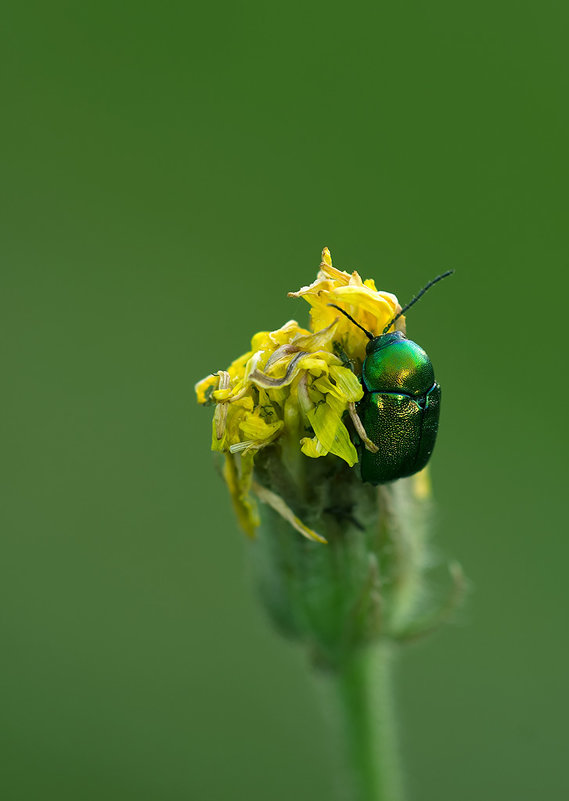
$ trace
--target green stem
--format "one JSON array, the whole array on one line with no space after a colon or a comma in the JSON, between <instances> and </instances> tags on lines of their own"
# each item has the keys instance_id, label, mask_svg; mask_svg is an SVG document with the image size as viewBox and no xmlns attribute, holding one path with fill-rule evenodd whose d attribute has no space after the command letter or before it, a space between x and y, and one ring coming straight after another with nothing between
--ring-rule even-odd
<instances>
[{"instance_id":1,"label":"green stem","mask_svg":"<svg viewBox=\"0 0 569 801\"><path fill-rule=\"evenodd\" d=\"M388 644L380 643L357 651L339 671L327 677L330 693L336 696L336 703L340 711L340 736L352 777L353 790L350 800L357 801L403 801L403 793L396 736L391 678L392 647Z\"/></svg>"}]
</instances>

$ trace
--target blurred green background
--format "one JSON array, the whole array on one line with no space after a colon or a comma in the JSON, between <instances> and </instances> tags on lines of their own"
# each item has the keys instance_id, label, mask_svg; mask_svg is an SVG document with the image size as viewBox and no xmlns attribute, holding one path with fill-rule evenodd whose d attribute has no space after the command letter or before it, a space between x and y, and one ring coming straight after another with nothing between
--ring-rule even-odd
<instances>
[{"instance_id":1,"label":"blurred green background","mask_svg":"<svg viewBox=\"0 0 569 801\"><path fill-rule=\"evenodd\" d=\"M438 272L453 266L457 273L409 314L409 331L430 353L444 391L442 426L432 468L438 507L435 525L437 551L460 559L473 585L470 600L453 627L404 652L399 664L398 695L411 798L417 801L560 798L569 792L566 764L567 642L566 434L560 409L567 385L561 321L567 314L568 62L566 5L554 2L408 3L72 3L13 3L3 14L1 282L3 359L0 731L4 799L275 801L332 798L335 777L325 725L306 675L304 653L274 636L255 600L246 550L209 452L210 412L194 406L193 383L246 350L252 332L307 318L306 305L285 295L314 278L323 245L329 245L336 266L357 270L405 300Z\"/></svg>"}]
</instances>

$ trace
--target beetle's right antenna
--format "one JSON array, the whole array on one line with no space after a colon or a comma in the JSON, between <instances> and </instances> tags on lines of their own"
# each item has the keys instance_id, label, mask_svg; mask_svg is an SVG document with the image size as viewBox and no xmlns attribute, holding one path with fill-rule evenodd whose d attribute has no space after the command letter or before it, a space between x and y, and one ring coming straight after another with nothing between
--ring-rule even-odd
<instances>
[{"instance_id":1,"label":"beetle's right antenna","mask_svg":"<svg viewBox=\"0 0 569 801\"><path fill-rule=\"evenodd\" d=\"M356 321L353 317L340 307L334 304L328 304L328 306L334 307L347 317L348 319L364 332L369 339L372 340L376 337L368 331Z\"/></svg>"},{"instance_id":2,"label":"beetle's right antenna","mask_svg":"<svg viewBox=\"0 0 569 801\"><path fill-rule=\"evenodd\" d=\"M449 270L438 276L432 280L409 302L388 324L381 333L384 335L400 316L401 316L413 305L436 283L454 273L454 270Z\"/></svg>"}]
</instances>

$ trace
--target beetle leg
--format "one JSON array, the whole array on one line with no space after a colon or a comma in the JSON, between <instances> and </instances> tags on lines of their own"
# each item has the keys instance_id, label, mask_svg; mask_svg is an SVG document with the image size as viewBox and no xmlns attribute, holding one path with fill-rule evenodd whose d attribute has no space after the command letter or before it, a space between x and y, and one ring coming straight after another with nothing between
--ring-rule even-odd
<instances>
[{"instance_id":1,"label":"beetle leg","mask_svg":"<svg viewBox=\"0 0 569 801\"><path fill-rule=\"evenodd\" d=\"M348 404L348 410L355 428L363 443L367 450L373 453L377 453L379 449L369 438L361 421L356 411L355 404L353 401Z\"/></svg>"}]
</instances>

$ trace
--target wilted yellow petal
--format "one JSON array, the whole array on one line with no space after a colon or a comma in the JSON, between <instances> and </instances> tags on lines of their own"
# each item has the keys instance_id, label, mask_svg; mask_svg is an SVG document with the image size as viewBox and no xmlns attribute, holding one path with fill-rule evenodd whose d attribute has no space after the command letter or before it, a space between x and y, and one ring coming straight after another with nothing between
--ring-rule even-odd
<instances>
[{"instance_id":1,"label":"wilted yellow petal","mask_svg":"<svg viewBox=\"0 0 569 801\"><path fill-rule=\"evenodd\" d=\"M349 274L334 267L333 268L330 250L326 247L322 252L322 257L320 267L320 271L318 277L324 276L339 283L347 283L350 278Z\"/></svg>"},{"instance_id":2,"label":"wilted yellow petal","mask_svg":"<svg viewBox=\"0 0 569 801\"><path fill-rule=\"evenodd\" d=\"M197 399L198 403L202 404L206 403L211 390L219 384L219 376L216 374L211 374L195 384L195 391L197 395Z\"/></svg>"},{"instance_id":3,"label":"wilted yellow petal","mask_svg":"<svg viewBox=\"0 0 569 801\"><path fill-rule=\"evenodd\" d=\"M300 350L311 352L319 351L327 348L330 350L335 337L335 332L337 325L336 318L329 326L312 334L295 338L294 345Z\"/></svg>"},{"instance_id":4,"label":"wilted yellow petal","mask_svg":"<svg viewBox=\"0 0 569 801\"><path fill-rule=\"evenodd\" d=\"M229 452L226 456L223 474L229 490L232 502L239 524L248 536L253 537L260 522L257 507L249 493L252 481L253 461L253 455L245 454L240 457L240 463L241 471L238 470L235 457Z\"/></svg>"},{"instance_id":5,"label":"wilted yellow petal","mask_svg":"<svg viewBox=\"0 0 569 801\"><path fill-rule=\"evenodd\" d=\"M319 375L328 371L328 363L341 364L341 360L334 354L324 351L320 351L316 354L301 352L295 354L289 361L284 358L272 367L269 374L258 369L253 370L248 377L249 382L265 389L282 388L291 384L301 370L315 375Z\"/></svg>"},{"instance_id":6,"label":"wilted yellow petal","mask_svg":"<svg viewBox=\"0 0 569 801\"><path fill-rule=\"evenodd\" d=\"M347 368L333 365L330 368L330 379L326 379L331 385L331 389L328 391L347 402L358 402L363 396L364 392L361 383L355 374ZM335 384L331 383L333 379Z\"/></svg>"},{"instance_id":7,"label":"wilted yellow petal","mask_svg":"<svg viewBox=\"0 0 569 801\"><path fill-rule=\"evenodd\" d=\"M289 396L291 390L289 386L281 388L269 388L265 390L267 395L268 401L272 404L281 407L283 406Z\"/></svg>"},{"instance_id":8,"label":"wilted yellow petal","mask_svg":"<svg viewBox=\"0 0 569 801\"><path fill-rule=\"evenodd\" d=\"M322 352L317 355L303 355L298 366L307 372L309 372L313 375L318 375L328 372L328 366L330 361L339 362L339 359L332 354L326 354Z\"/></svg>"},{"instance_id":9,"label":"wilted yellow petal","mask_svg":"<svg viewBox=\"0 0 569 801\"><path fill-rule=\"evenodd\" d=\"M328 541L307 526L297 517L280 496L257 483L253 481L253 488L260 499L262 501L270 506L304 536L311 540L324 544Z\"/></svg>"},{"instance_id":10,"label":"wilted yellow petal","mask_svg":"<svg viewBox=\"0 0 569 801\"><path fill-rule=\"evenodd\" d=\"M332 365L342 366L342 361L335 353L325 350L319 350L303 357L302 366L306 369L312 372L315 370L325 370L327 373L327 366Z\"/></svg>"},{"instance_id":11,"label":"wilted yellow petal","mask_svg":"<svg viewBox=\"0 0 569 801\"><path fill-rule=\"evenodd\" d=\"M328 395L325 403L320 404L308 412L307 416L317 438L328 452L338 456L348 463L351 468L358 460L356 449L351 441L347 430L341 419L342 410L342 404L332 397Z\"/></svg>"},{"instance_id":12,"label":"wilted yellow petal","mask_svg":"<svg viewBox=\"0 0 569 801\"><path fill-rule=\"evenodd\" d=\"M268 375L259 369L253 370L249 376L249 381L254 384L265 389L274 388L281 388L290 385L300 370L298 364L300 360L305 354L301 352L294 355L292 359L286 363L282 364L281 362L277 363L274 371L277 375ZM284 375L278 375L280 373L284 371Z\"/></svg>"},{"instance_id":13,"label":"wilted yellow petal","mask_svg":"<svg viewBox=\"0 0 569 801\"><path fill-rule=\"evenodd\" d=\"M222 390L216 390L211 394L214 400L219 403L227 401L231 396L233 391L230 387Z\"/></svg>"},{"instance_id":14,"label":"wilted yellow petal","mask_svg":"<svg viewBox=\"0 0 569 801\"><path fill-rule=\"evenodd\" d=\"M330 366L330 375L336 382L338 388L347 401L358 402L363 396L363 388L357 376L348 368L339 366Z\"/></svg>"},{"instance_id":15,"label":"wilted yellow petal","mask_svg":"<svg viewBox=\"0 0 569 801\"><path fill-rule=\"evenodd\" d=\"M280 419L268 424L264 419L257 414L248 413L240 424L240 429L246 439L263 441L272 437L283 428L283 423Z\"/></svg>"},{"instance_id":16,"label":"wilted yellow petal","mask_svg":"<svg viewBox=\"0 0 569 801\"><path fill-rule=\"evenodd\" d=\"M321 267L323 266L332 267L332 261L330 252L328 247L324 247L322 251L321 258Z\"/></svg>"},{"instance_id":17,"label":"wilted yellow petal","mask_svg":"<svg viewBox=\"0 0 569 801\"><path fill-rule=\"evenodd\" d=\"M309 335L310 332L300 327L296 321L290 320L279 329L272 331L266 331L260 332L254 335L251 341L251 348L252 352L263 350L273 351L278 347L284 344L290 343L296 336Z\"/></svg>"},{"instance_id":18,"label":"wilted yellow petal","mask_svg":"<svg viewBox=\"0 0 569 801\"><path fill-rule=\"evenodd\" d=\"M316 437L308 438L310 437L305 437L300 440L302 453L311 458L316 458L327 455L328 451L323 446L321 442Z\"/></svg>"},{"instance_id":19,"label":"wilted yellow petal","mask_svg":"<svg viewBox=\"0 0 569 801\"><path fill-rule=\"evenodd\" d=\"M233 361L227 370L232 380L237 380L243 378L245 370L245 366L253 354L249 351Z\"/></svg>"},{"instance_id":20,"label":"wilted yellow petal","mask_svg":"<svg viewBox=\"0 0 569 801\"><path fill-rule=\"evenodd\" d=\"M212 451L225 452L229 449L231 445L238 443L241 439L239 426L244 417L253 407L253 400L249 397L243 397L234 403L226 402L217 404L213 420L212 443Z\"/></svg>"},{"instance_id":21,"label":"wilted yellow petal","mask_svg":"<svg viewBox=\"0 0 569 801\"><path fill-rule=\"evenodd\" d=\"M279 361L292 358L296 354L305 349L297 345L296 339L294 342L285 344L278 347L271 355L265 363L264 370L267 371L275 365Z\"/></svg>"},{"instance_id":22,"label":"wilted yellow petal","mask_svg":"<svg viewBox=\"0 0 569 801\"><path fill-rule=\"evenodd\" d=\"M365 286L348 286L336 289L333 293L334 297L334 302L338 302L339 305L345 304L354 308L355 313L354 315L357 320L360 312L368 312L385 325L398 312L398 305L396 297L390 293L374 291Z\"/></svg>"}]
</instances>

